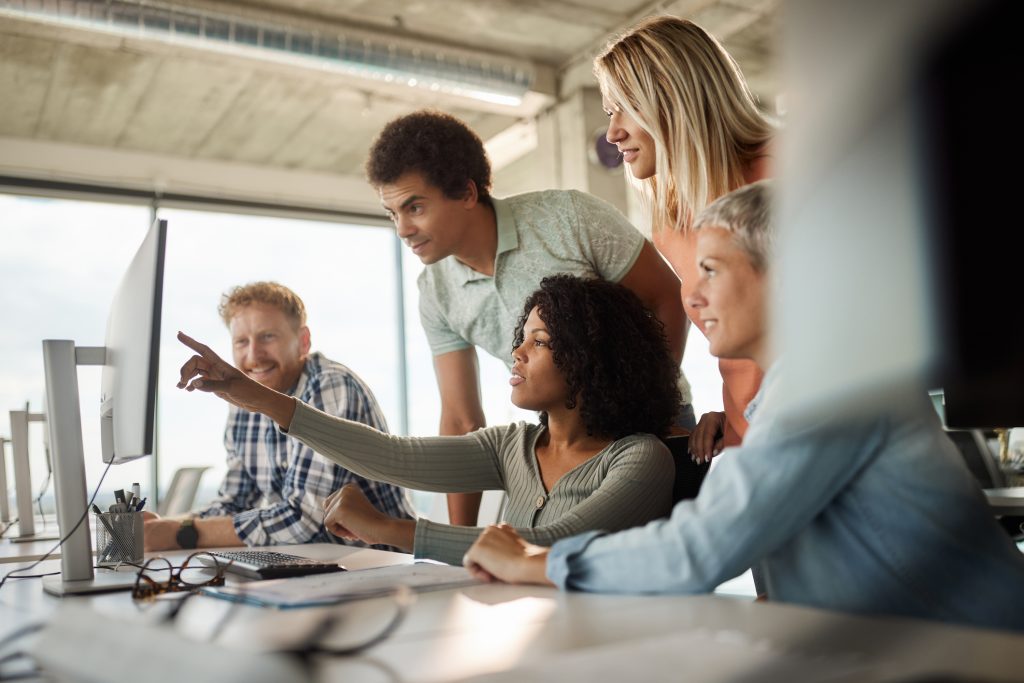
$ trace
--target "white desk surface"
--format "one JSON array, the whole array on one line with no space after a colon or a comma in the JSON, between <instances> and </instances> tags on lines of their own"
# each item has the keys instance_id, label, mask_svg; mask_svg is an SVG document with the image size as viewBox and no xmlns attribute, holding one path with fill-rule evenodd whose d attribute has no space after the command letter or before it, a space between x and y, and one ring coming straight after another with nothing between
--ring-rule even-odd
<instances>
[{"instance_id":1,"label":"white desk surface","mask_svg":"<svg viewBox=\"0 0 1024 683\"><path fill-rule=\"evenodd\" d=\"M482 585L421 594L391 638L355 658L317 659L313 679L339 681L444 681L478 677L493 681L574 680L801 681L898 681L939 674L982 680L1024 680L1024 635L957 627L917 620L857 617L804 608L721 596L610 596L562 593L551 588ZM328 612L339 614L340 620L325 641L337 647L359 641L380 628L394 611L392 600L382 598L324 608L274 611L199 596L186 605L173 628L190 641L210 642L211 626L229 615L215 642L225 652L247 657L305 633ZM37 579L9 582L0 592L0 637L39 619L64 619L61 600L44 595ZM318 558L338 558L351 568L409 562L410 556L326 545L288 547L286 551ZM156 647L151 655L148 680L205 680L187 645L179 653ZM99 613L98 624L153 620L154 612L135 608L124 593L72 600ZM38 570L59 568L59 563L48 562ZM173 560L185 553L166 553ZM84 647L96 647L87 636Z\"/></svg>"}]
</instances>

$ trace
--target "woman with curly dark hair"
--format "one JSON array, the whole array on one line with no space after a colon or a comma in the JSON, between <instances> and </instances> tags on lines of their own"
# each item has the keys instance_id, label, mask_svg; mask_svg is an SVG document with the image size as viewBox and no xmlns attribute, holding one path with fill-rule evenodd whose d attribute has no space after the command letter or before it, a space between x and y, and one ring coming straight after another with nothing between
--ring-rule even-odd
<instances>
[{"instance_id":1,"label":"woman with curly dark hair","mask_svg":"<svg viewBox=\"0 0 1024 683\"><path fill-rule=\"evenodd\" d=\"M633 292L616 284L564 275L543 278L540 288L529 297L516 329L514 349L522 345L530 313L537 309L551 336L560 342L551 348L552 357L567 386L569 398L566 407L574 408L579 397L587 397L579 405L580 416L588 434L602 434L616 439L636 432L666 436L680 401L677 384L678 367L666 352L661 323L641 304ZM541 423L547 425L547 415L541 412ZM518 406L514 391L512 401Z\"/></svg>"},{"instance_id":2,"label":"woman with curly dark hair","mask_svg":"<svg viewBox=\"0 0 1024 683\"><path fill-rule=\"evenodd\" d=\"M511 401L519 407L540 412L540 423L489 427L464 436L398 437L318 411L313 407L259 384L216 356L209 348L181 334L179 338L198 353L182 366L179 387L212 392L245 409L267 415L291 436L363 477L422 490L442 492L506 490L509 500L503 519L532 543L545 544L589 530L623 530L666 515L672 507L673 464L670 454L658 437L666 434L681 401L675 380L678 371L667 350L661 325L630 290L614 283L562 275L544 278L540 287L526 302L512 350ZM483 529L393 518L376 510L355 484L333 493L325 503L325 528L344 539L394 546L420 557L457 564Z\"/></svg>"}]
</instances>

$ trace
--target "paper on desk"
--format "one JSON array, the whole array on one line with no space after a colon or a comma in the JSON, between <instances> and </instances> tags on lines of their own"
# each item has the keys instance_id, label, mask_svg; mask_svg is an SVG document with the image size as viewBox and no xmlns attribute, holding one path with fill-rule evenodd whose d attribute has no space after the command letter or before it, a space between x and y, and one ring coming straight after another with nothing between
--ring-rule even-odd
<instances>
[{"instance_id":1,"label":"paper on desk","mask_svg":"<svg viewBox=\"0 0 1024 683\"><path fill-rule=\"evenodd\" d=\"M389 594L400 584L419 592L457 587L478 583L463 567L426 563L416 563L292 578L261 581L229 586L203 588L204 594L216 597L269 607L288 608L323 605Z\"/></svg>"}]
</instances>

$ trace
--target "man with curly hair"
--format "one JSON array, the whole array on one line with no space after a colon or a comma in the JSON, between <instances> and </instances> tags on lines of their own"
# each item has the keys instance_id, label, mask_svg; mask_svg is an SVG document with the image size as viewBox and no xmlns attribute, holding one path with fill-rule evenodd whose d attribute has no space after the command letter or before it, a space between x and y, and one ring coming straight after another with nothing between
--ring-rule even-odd
<instances>
[{"instance_id":1,"label":"man with curly hair","mask_svg":"<svg viewBox=\"0 0 1024 683\"><path fill-rule=\"evenodd\" d=\"M278 432L273 423L260 415L232 405L224 435L228 469L216 499L206 507L179 518L161 518L146 512L145 543L147 551L197 547L250 546L337 541L337 537L327 532L322 523L322 504L328 495L347 484L359 486L374 503L398 518L411 518L412 510L401 487L365 480L298 441ZM235 366L248 377L276 391L283 392L328 413L355 420L383 431L387 429L384 417L369 387L347 367L312 351L304 301L290 289L276 282L255 282L233 289L222 297L218 312L230 333Z\"/></svg>"},{"instance_id":2,"label":"man with curly hair","mask_svg":"<svg viewBox=\"0 0 1024 683\"><path fill-rule=\"evenodd\" d=\"M555 190L528 193L501 199L491 196L491 168L481 140L464 122L442 112L420 111L390 121L373 144L366 166L369 182L375 187L399 237L426 266L418 280L421 320L432 350L442 405L440 435L464 434L486 426L480 398L476 346L512 367L509 345L520 304L547 275L565 273L617 282L632 290L665 326L668 347L677 365L682 359L686 330L677 277L640 233L611 205L584 192ZM448 501L450 521L462 525L476 525L480 494L450 494ZM676 423L689 428L694 427L688 387L683 381L684 404Z\"/></svg>"}]
</instances>

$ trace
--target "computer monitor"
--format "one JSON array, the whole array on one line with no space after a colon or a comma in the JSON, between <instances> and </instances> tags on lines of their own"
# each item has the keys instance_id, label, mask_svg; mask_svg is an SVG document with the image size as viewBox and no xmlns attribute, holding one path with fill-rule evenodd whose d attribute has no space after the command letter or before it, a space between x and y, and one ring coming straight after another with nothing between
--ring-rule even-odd
<instances>
[{"instance_id":1,"label":"computer monitor","mask_svg":"<svg viewBox=\"0 0 1024 683\"><path fill-rule=\"evenodd\" d=\"M100 418L101 424L102 460L106 463L123 463L153 453L154 445L160 330L166 225L166 221L155 223L129 266L115 297L109 315L105 339L106 359L102 369Z\"/></svg>"},{"instance_id":2,"label":"computer monitor","mask_svg":"<svg viewBox=\"0 0 1024 683\"><path fill-rule=\"evenodd\" d=\"M104 347L81 347L69 340L43 340L43 347L48 409L47 421L53 462L58 522L62 539L61 576L43 578L44 591L59 596L131 588L135 574L103 571L94 574L86 485L77 371L77 365L103 365L101 420L103 460L109 463L119 463L152 454L154 442L159 340L167 223L158 219L153 223L125 273L111 307Z\"/></svg>"},{"instance_id":3,"label":"computer monitor","mask_svg":"<svg viewBox=\"0 0 1024 683\"><path fill-rule=\"evenodd\" d=\"M778 284L773 305L774 345L786 362L779 399L783 409L812 423L824 413L888 410L914 404L906 400L936 386L945 389L947 424L952 427L1011 427L1024 421L1024 316L1019 295L1020 252L1010 247L1019 220L1015 204L1021 188L1017 175L999 170L1016 157L1016 110L1010 105L1017 65L1004 57L1006 41L1012 42L1020 5L1009 0L849 3L796 0L787 6L787 102L793 103L781 141Z\"/></svg>"}]
</instances>

